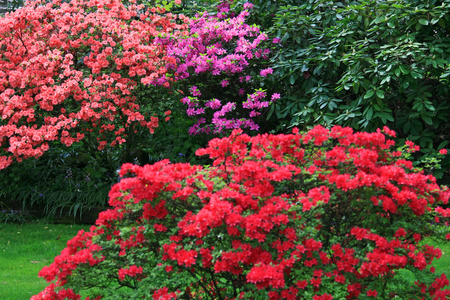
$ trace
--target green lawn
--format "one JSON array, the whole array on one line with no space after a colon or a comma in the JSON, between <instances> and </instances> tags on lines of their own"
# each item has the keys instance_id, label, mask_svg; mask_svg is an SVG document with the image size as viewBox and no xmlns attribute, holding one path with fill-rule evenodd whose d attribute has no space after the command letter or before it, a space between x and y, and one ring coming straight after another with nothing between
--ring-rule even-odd
<instances>
[{"instance_id":1,"label":"green lawn","mask_svg":"<svg viewBox=\"0 0 450 300\"><path fill-rule=\"evenodd\" d=\"M43 266L50 264L66 245L67 241L73 237L79 230L83 229L88 230L90 226L70 225L59 225L49 224L34 223L30 224L19 225L9 224L0 224L0 300L18 300L27 299L43 290L47 285L44 279L38 278L37 274ZM450 243L439 245L427 239L428 244L439 247L443 252L443 256L438 260L433 262L437 274L445 273L450 279Z\"/></svg>"},{"instance_id":2,"label":"green lawn","mask_svg":"<svg viewBox=\"0 0 450 300\"><path fill-rule=\"evenodd\" d=\"M66 245L67 241L73 237L79 230L83 229L87 230L90 226L68 225L59 225L36 223L19 225L11 224L0 224L0 299L9 300L18 300L27 299L43 290L47 285L46 281L37 275L43 266L50 264Z\"/></svg>"},{"instance_id":3,"label":"green lawn","mask_svg":"<svg viewBox=\"0 0 450 300\"><path fill-rule=\"evenodd\" d=\"M431 240L425 240L425 241L428 245L440 248L442 252L442 256L439 260L433 261L433 265L436 269L436 274L440 274L445 273L448 279L449 278L450 280L450 241L449 243L441 244L435 242ZM450 289L450 287L447 287L447 289Z\"/></svg>"}]
</instances>

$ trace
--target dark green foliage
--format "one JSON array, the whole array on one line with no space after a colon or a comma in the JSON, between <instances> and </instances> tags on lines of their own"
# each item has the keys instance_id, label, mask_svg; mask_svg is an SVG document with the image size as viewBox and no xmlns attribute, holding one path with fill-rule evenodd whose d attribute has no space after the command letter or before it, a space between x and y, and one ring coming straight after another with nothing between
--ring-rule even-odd
<instances>
[{"instance_id":1,"label":"dark green foliage","mask_svg":"<svg viewBox=\"0 0 450 300\"><path fill-rule=\"evenodd\" d=\"M450 39L448 29L450 25L450 3L443 1L390 0L338 1L311 0L307 1L275 1L262 0L254 2L259 11L254 17L254 21L259 24L274 37L278 37L281 42L273 48L271 61L276 80L273 84L283 89L282 99L273 106L271 114L282 121L279 128L296 126L302 128L318 123L329 126L333 124L346 125L357 129L371 131L386 125L397 132L400 138L414 141L422 148L420 161L427 162L435 160L433 153L437 150L447 147L450 136L450 104L448 93L450 85L449 76ZM443 171L427 168L438 177L442 176ZM444 171L450 164L449 158L443 163Z\"/></svg>"},{"instance_id":2,"label":"dark green foliage","mask_svg":"<svg viewBox=\"0 0 450 300\"><path fill-rule=\"evenodd\" d=\"M22 224L26 222L27 220L26 216L24 215L22 211L8 209L4 209L0 211L0 223L11 223Z\"/></svg>"},{"instance_id":3,"label":"dark green foliage","mask_svg":"<svg viewBox=\"0 0 450 300\"><path fill-rule=\"evenodd\" d=\"M38 160L26 160L0 172L0 197L11 200L16 206L27 210L32 209L40 211L50 218L64 214L68 214L73 217L82 215L83 211L87 210L93 207L105 207L107 203L107 196L111 185L117 181L117 175L98 163L99 157L92 157L84 152L82 148L74 147L69 150L57 149L51 150Z\"/></svg>"}]
</instances>

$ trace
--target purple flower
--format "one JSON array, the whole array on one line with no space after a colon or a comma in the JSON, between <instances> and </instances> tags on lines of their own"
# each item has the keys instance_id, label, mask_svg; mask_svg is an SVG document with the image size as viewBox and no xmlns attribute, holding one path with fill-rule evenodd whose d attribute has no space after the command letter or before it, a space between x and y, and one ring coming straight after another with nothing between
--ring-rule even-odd
<instances>
[{"instance_id":1,"label":"purple flower","mask_svg":"<svg viewBox=\"0 0 450 300\"><path fill-rule=\"evenodd\" d=\"M181 102L184 104L190 104L190 100L189 97L185 97L181 99Z\"/></svg>"}]
</instances>

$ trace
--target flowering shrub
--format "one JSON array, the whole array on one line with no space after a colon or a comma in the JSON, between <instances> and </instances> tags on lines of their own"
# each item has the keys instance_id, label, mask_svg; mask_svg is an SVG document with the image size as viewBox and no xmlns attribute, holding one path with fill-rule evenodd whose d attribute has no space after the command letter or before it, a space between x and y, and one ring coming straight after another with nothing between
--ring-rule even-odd
<instances>
[{"instance_id":1,"label":"flowering shrub","mask_svg":"<svg viewBox=\"0 0 450 300\"><path fill-rule=\"evenodd\" d=\"M197 155L207 155L215 161L210 167L195 166L185 163L171 164L167 160L142 167L130 164L123 164L120 173L124 178L109 192L111 209L103 212L89 232L80 231L51 265L42 269L40 275L52 284L32 299L79 299L82 291L89 293L91 299L177 299L372 299L378 298L425 299L446 299L450 292L442 289L450 283L444 274L435 274L431 262L441 256L441 251L422 242L424 237L446 237L441 228L449 229L435 224L449 219L450 210L440 206L448 204L450 192L447 187L437 185L434 177L415 171L411 162L401 157L403 152L393 149L395 133L386 128L374 133L358 133L349 128L335 127L330 130L317 126L305 133L249 136L236 129L230 137L211 140L208 147L197 151ZM410 283L401 276L402 269L414 273L415 283ZM414 145L410 143L406 151L414 151Z\"/></svg>"},{"instance_id":2,"label":"flowering shrub","mask_svg":"<svg viewBox=\"0 0 450 300\"><path fill-rule=\"evenodd\" d=\"M225 98L218 96L235 95L239 92L226 87L244 85L252 88L258 84L249 85L252 76L240 74L253 62L268 55L268 50L261 49L261 42L268 38L259 28L245 23L252 5L247 2L239 14L229 12L230 4L226 1L217 7L218 14L204 12L191 19L182 14L165 13L164 8L151 8L120 1L99 1L87 0L64 3L58 0L50 2L35 0L0 19L0 47L2 51L0 61L0 170L8 167L11 163L32 157L39 158L52 144L70 146L81 141L92 153L126 143L125 152L137 146L130 144L144 138L145 132L153 133L159 124L158 115L168 122L171 117L167 113L180 107L167 100L168 91L156 88L173 86L174 82L199 74L216 78L221 84L212 80L207 89L219 91L213 95L208 95L204 88L204 97L213 97L200 99L201 92L191 87L192 96L183 98L182 102L188 106L187 115L199 117L190 130L189 134L221 132L225 129L242 128L259 129L256 119L279 95L272 95L270 100L264 100L267 91L240 88L239 97ZM271 74L271 69L260 70L256 68L261 77ZM181 3L176 0L170 7Z\"/></svg>"},{"instance_id":3,"label":"flowering shrub","mask_svg":"<svg viewBox=\"0 0 450 300\"><path fill-rule=\"evenodd\" d=\"M98 150L126 142L127 135L142 127L151 132L158 126L158 119L150 108L145 109L146 99L136 97L135 90L144 85L158 85L169 86L174 79L168 75L167 64L174 63L174 58L167 56L166 46L157 42L156 36L180 37L187 34L187 19L181 15L164 14L164 9L148 9L137 15L142 6L132 5L126 6L119 0L104 1L85 0L66 3L56 0L49 3L38 0L0 18L0 25L0 169L5 168L15 160L19 161L31 157L39 157L49 149L49 142L57 141L67 146L87 138Z\"/></svg>"},{"instance_id":4,"label":"flowering shrub","mask_svg":"<svg viewBox=\"0 0 450 300\"><path fill-rule=\"evenodd\" d=\"M182 90L186 95L180 101L187 106L187 115L195 118L196 122L189 130L189 134L217 134L227 130L238 128L246 128L254 131L260 129L257 120L272 102L279 98L278 94L267 96L267 91L258 88L264 77L272 73L272 68L261 69L261 63L268 58L269 49L264 49L264 43L267 39L267 35L260 31L259 27L247 24L253 5L247 2L241 7L234 7L231 11L230 6L234 1L220 1L215 13L204 12L195 15L189 22L189 35L181 40L170 40L167 52L170 56L176 59L176 78L189 78L187 87Z\"/></svg>"}]
</instances>

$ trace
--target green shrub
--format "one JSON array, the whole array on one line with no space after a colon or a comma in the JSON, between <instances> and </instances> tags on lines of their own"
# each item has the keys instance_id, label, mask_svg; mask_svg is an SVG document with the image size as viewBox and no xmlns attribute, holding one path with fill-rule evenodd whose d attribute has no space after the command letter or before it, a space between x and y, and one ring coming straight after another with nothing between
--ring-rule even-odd
<instances>
[{"instance_id":1,"label":"green shrub","mask_svg":"<svg viewBox=\"0 0 450 300\"><path fill-rule=\"evenodd\" d=\"M450 41L448 29L450 25L450 3L445 1L391 0L329 1L317 0L300 1L283 0L279 1L255 0L255 13L252 20L280 42L272 47L271 62L276 80L271 84L281 90L282 98L272 106L271 115L282 121L279 129L293 126L308 128L316 124L350 126L355 129L371 131L386 125L395 130L402 140L412 140L422 147L420 154L414 159L438 178L450 167L449 157L440 166L436 159L435 152L448 146L450 129L449 74Z\"/></svg>"}]
</instances>

